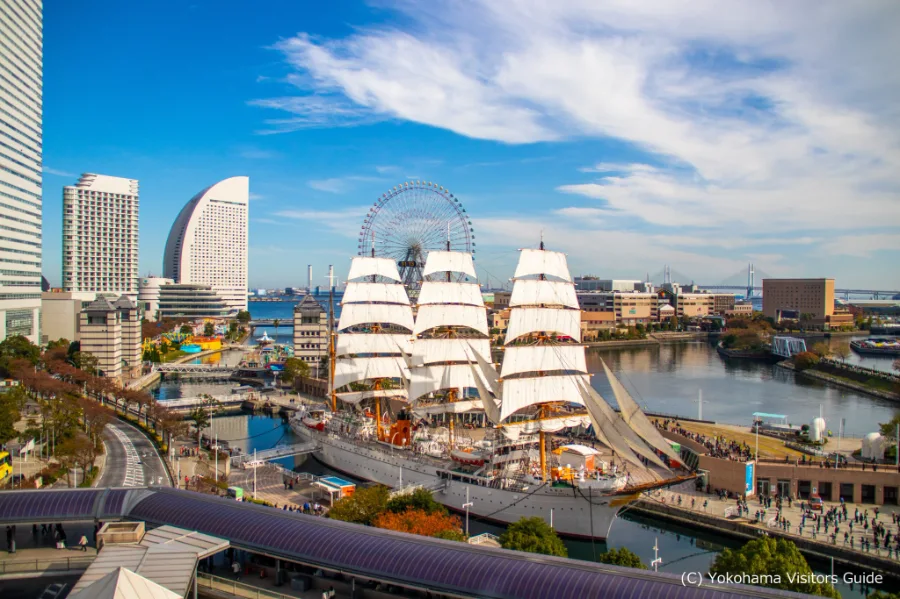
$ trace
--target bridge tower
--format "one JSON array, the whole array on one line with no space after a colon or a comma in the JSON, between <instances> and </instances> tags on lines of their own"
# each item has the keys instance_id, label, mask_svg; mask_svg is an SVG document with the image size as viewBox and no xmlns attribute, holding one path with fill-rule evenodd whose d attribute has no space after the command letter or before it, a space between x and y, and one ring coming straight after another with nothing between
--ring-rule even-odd
<instances>
[{"instance_id":1,"label":"bridge tower","mask_svg":"<svg viewBox=\"0 0 900 599\"><path fill-rule=\"evenodd\" d=\"M753 263L752 262L748 264L748 280L746 298L749 301L752 297L754 289L754 278L755 272Z\"/></svg>"},{"instance_id":2,"label":"bridge tower","mask_svg":"<svg viewBox=\"0 0 900 599\"><path fill-rule=\"evenodd\" d=\"M665 265L664 270L664 283L667 285L671 285L671 270L669 265Z\"/></svg>"}]
</instances>

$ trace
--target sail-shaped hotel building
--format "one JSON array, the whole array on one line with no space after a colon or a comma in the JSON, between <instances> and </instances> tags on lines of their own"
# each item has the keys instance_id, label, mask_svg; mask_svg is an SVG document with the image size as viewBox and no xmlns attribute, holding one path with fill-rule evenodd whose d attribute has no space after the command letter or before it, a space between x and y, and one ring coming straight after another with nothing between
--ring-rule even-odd
<instances>
[{"instance_id":1,"label":"sail-shaped hotel building","mask_svg":"<svg viewBox=\"0 0 900 599\"><path fill-rule=\"evenodd\" d=\"M178 215L170 231L164 253L164 277L172 279L177 283L208 285L222 297L232 312L247 309L249 177L238 176L223 180L199 192L185 206Z\"/></svg>"}]
</instances>

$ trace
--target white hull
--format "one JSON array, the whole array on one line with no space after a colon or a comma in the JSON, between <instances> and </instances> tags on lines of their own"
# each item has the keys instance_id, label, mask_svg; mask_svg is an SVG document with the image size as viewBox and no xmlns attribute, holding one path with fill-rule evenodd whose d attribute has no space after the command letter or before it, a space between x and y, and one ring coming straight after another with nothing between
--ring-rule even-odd
<instances>
[{"instance_id":1,"label":"white hull","mask_svg":"<svg viewBox=\"0 0 900 599\"><path fill-rule=\"evenodd\" d=\"M541 517L549 523L552 515L553 528L559 533L566 536L605 539L619 510L636 496L607 494L569 487L543 487L536 485L527 492L517 492L449 479L444 487L434 493L435 499L453 511L462 511L467 499L474 504L469 514L495 522L507 524L515 522L524 517ZM291 420L292 430L304 441L316 441L321 447L313 455L327 466L358 478L379 483L393 488L416 484L431 486L445 482L432 462L419 459L405 450L357 444L332 433L311 430L296 420Z\"/></svg>"}]
</instances>

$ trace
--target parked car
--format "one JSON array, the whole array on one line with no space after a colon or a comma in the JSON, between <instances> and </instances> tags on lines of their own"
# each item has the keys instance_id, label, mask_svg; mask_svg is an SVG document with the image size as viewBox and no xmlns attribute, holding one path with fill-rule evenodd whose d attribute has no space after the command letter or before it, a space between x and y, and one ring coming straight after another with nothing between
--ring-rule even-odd
<instances>
[{"instance_id":1,"label":"parked car","mask_svg":"<svg viewBox=\"0 0 900 599\"><path fill-rule=\"evenodd\" d=\"M824 503L822 499L817 495L812 495L809 499L809 505L811 510L816 511L824 511Z\"/></svg>"}]
</instances>

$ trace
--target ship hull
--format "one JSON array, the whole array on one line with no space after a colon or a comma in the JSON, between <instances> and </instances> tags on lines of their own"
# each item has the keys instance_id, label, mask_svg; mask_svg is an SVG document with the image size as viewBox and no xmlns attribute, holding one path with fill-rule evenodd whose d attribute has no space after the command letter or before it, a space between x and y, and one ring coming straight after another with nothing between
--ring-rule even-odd
<instances>
[{"instance_id":1,"label":"ship hull","mask_svg":"<svg viewBox=\"0 0 900 599\"><path fill-rule=\"evenodd\" d=\"M328 467L360 479L382 484L393 488L418 484L429 486L444 484L443 488L434 492L434 498L453 511L462 512L464 503L471 502L470 513L472 517L505 525L518 521L521 517L539 517L550 522L551 516L554 529L562 536L605 540L619 510L637 497L626 494L602 494L570 487L542 487L538 485L526 492L517 492L443 478L432 463L416 459L405 450L373 449L333 435L311 430L298 421L291 420L292 430L304 441L318 442L320 448L312 455Z\"/></svg>"}]
</instances>

